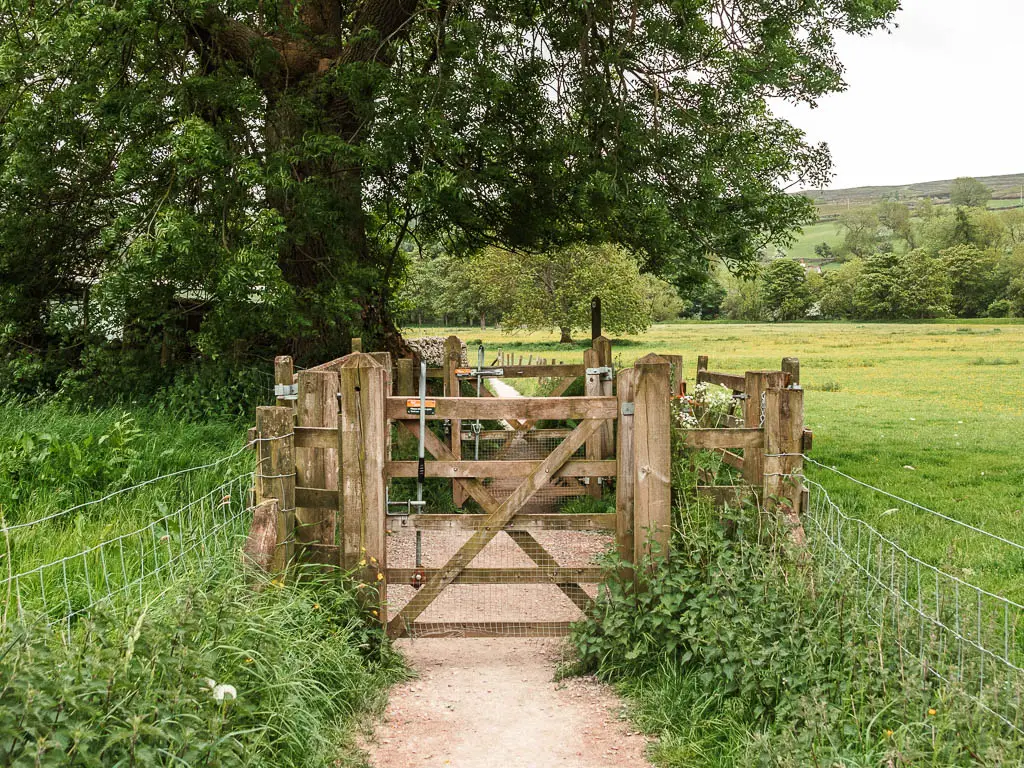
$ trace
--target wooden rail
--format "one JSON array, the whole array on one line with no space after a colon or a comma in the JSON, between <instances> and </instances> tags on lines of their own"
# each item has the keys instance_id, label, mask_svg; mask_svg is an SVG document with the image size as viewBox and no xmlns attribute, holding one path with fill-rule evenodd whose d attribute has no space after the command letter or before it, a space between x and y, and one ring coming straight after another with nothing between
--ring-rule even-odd
<instances>
[{"instance_id":1,"label":"wooden rail","mask_svg":"<svg viewBox=\"0 0 1024 768\"><path fill-rule=\"evenodd\" d=\"M561 530L584 531L615 531L615 513L593 514L570 514L560 513L540 514L520 513L515 516L504 526L504 530ZM407 525L419 530L478 530L486 524L487 514L414 514L405 518Z\"/></svg>"},{"instance_id":2,"label":"wooden rail","mask_svg":"<svg viewBox=\"0 0 1024 768\"><path fill-rule=\"evenodd\" d=\"M472 419L505 420L541 419L546 420L614 419L617 414L617 403L614 397L532 397L501 399L442 397L427 399L434 402L434 413L426 415L427 420L453 419L468 420ZM393 420L418 420L419 416L408 414L406 397L387 397L385 408L385 418Z\"/></svg>"},{"instance_id":3,"label":"wooden rail","mask_svg":"<svg viewBox=\"0 0 1024 768\"><path fill-rule=\"evenodd\" d=\"M540 364L536 365L500 366L494 367L502 367L503 375L499 378L561 378L570 377L574 378L585 375L585 366L577 364ZM442 379L445 375L445 368L427 368L427 378Z\"/></svg>"},{"instance_id":4,"label":"wooden rail","mask_svg":"<svg viewBox=\"0 0 1024 768\"><path fill-rule=\"evenodd\" d=\"M441 461L429 460L424 463L426 478L482 478L505 477L527 477L540 465L540 461L522 460ZM617 464L615 460L572 460L566 462L552 477L611 477L616 476ZM384 467L385 477L390 478L399 477L408 478L417 477L418 461L387 461Z\"/></svg>"},{"instance_id":5,"label":"wooden rail","mask_svg":"<svg viewBox=\"0 0 1024 768\"><path fill-rule=\"evenodd\" d=\"M726 387L737 393L741 393L745 392L745 376L703 370L699 370L697 374L697 383L705 383L718 384Z\"/></svg>"}]
</instances>

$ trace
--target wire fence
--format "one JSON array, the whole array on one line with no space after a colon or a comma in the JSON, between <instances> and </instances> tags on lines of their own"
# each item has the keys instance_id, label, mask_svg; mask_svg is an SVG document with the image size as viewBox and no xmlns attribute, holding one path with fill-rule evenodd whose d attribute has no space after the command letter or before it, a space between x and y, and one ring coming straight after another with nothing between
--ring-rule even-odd
<instances>
[{"instance_id":1,"label":"wire fence","mask_svg":"<svg viewBox=\"0 0 1024 768\"><path fill-rule=\"evenodd\" d=\"M819 565L829 571L853 575L860 587L848 593L863 613L878 629L879 650L889 652L905 675L918 674L926 681L938 681L952 692L964 697L1014 731L1024 735L1024 633L1020 632L1024 615L1024 605L976 585L918 557L867 522L845 512L820 482L802 477L810 498L803 516L810 546ZM810 463L931 514L1014 549L1020 544L901 498L805 457Z\"/></svg>"},{"instance_id":2,"label":"wire fence","mask_svg":"<svg viewBox=\"0 0 1024 768\"><path fill-rule=\"evenodd\" d=\"M58 628L69 640L76 620L102 604L147 602L198 563L222 555L238 544L248 529L253 507L253 470L232 472L229 478L204 481L196 473L215 469L242 455L259 442L282 439L287 436L255 439L236 451L212 462L164 474L36 519L9 525L0 516L0 626L14 620L38 628ZM170 486L166 494L180 499L183 491L187 500L166 511L168 505L149 492L127 504L126 494L163 482ZM98 515L83 518L79 512L112 501L131 509L100 507ZM98 528L108 533L96 542ZM196 484L205 486L205 490L191 491Z\"/></svg>"}]
</instances>

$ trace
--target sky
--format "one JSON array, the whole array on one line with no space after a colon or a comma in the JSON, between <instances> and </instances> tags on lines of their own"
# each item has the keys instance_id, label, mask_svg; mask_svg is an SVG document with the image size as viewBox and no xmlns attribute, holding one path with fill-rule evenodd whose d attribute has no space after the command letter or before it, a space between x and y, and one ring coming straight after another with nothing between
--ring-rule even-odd
<instances>
[{"instance_id":1,"label":"sky","mask_svg":"<svg viewBox=\"0 0 1024 768\"><path fill-rule=\"evenodd\" d=\"M836 45L846 71L847 91L822 98L816 108L775 104L774 111L805 131L810 140L828 142L832 153L834 178L831 189L869 185L894 185L967 176L1024 173L1024 45L1024 0L905 0L890 32L880 31L866 38L843 36Z\"/></svg>"}]
</instances>

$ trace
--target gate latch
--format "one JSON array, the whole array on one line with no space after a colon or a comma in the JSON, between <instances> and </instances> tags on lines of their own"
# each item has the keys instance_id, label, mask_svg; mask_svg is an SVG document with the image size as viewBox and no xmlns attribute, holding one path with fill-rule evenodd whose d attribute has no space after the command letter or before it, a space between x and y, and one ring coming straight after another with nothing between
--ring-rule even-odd
<instances>
[{"instance_id":1,"label":"gate latch","mask_svg":"<svg viewBox=\"0 0 1024 768\"><path fill-rule=\"evenodd\" d=\"M603 367L587 368L586 367L585 372L588 377L594 375L599 376L601 381L612 381L612 368L609 366L601 366Z\"/></svg>"},{"instance_id":2,"label":"gate latch","mask_svg":"<svg viewBox=\"0 0 1024 768\"><path fill-rule=\"evenodd\" d=\"M481 368L457 368L455 371L457 377L461 379L473 379L479 377L490 378L503 377L505 371L500 367L483 367Z\"/></svg>"},{"instance_id":3,"label":"gate latch","mask_svg":"<svg viewBox=\"0 0 1024 768\"><path fill-rule=\"evenodd\" d=\"M297 400L298 384L275 384L274 391L276 399Z\"/></svg>"}]
</instances>

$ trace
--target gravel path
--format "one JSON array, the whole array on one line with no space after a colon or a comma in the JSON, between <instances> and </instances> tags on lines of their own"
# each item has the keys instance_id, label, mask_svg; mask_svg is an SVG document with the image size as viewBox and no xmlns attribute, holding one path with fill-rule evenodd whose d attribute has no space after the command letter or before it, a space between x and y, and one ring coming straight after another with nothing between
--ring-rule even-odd
<instances>
[{"instance_id":1,"label":"gravel path","mask_svg":"<svg viewBox=\"0 0 1024 768\"><path fill-rule=\"evenodd\" d=\"M398 642L419 678L394 687L385 713L366 748L373 768L609 768L650 766L644 755L647 741L622 718L621 703L606 686L589 677L553 681L562 641L538 639L418 639Z\"/></svg>"}]
</instances>

